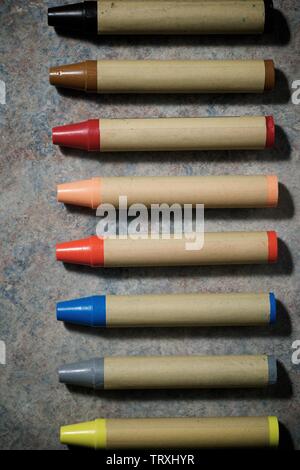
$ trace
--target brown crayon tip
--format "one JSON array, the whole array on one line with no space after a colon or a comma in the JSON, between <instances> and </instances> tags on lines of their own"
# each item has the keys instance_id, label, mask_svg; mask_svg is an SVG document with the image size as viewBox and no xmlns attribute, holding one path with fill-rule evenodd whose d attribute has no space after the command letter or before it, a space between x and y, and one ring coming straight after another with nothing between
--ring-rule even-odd
<instances>
[{"instance_id":1,"label":"brown crayon tip","mask_svg":"<svg viewBox=\"0 0 300 470\"><path fill-rule=\"evenodd\" d=\"M275 85L275 66L273 60L265 60L265 85L264 90L266 91L270 91L274 89Z\"/></svg>"},{"instance_id":2,"label":"brown crayon tip","mask_svg":"<svg viewBox=\"0 0 300 470\"><path fill-rule=\"evenodd\" d=\"M67 88L89 92L97 92L97 61L86 61L76 64L72 64L59 66L55 67L51 67L49 71L49 80L51 85L58 87Z\"/></svg>"}]
</instances>

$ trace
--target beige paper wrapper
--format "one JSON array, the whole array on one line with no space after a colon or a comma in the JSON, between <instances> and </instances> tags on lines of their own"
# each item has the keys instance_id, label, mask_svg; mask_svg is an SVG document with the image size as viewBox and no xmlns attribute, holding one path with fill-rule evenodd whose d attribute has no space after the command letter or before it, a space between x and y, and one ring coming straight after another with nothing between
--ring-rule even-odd
<instances>
[{"instance_id":1,"label":"beige paper wrapper","mask_svg":"<svg viewBox=\"0 0 300 470\"><path fill-rule=\"evenodd\" d=\"M110 419L106 420L107 437L107 449L116 448L120 449L133 448L207 448L234 447L268 447L270 444L269 417L227 417L225 418L173 418L169 419L165 418L147 419Z\"/></svg>"},{"instance_id":2,"label":"beige paper wrapper","mask_svg":"<svg viewBox=\"0 0 300 470\"><path fill-rule=\"evenodd\" d=\"M106 296L106 324L107 328L120 327L155 327L206 326L221 326L264 325L270 323L270 305L269 294L243 293L235 293L233 294L193 294L130 296Z\"/></svg>"},{"instance_id":3,"label":"beige paper wrapper","mask_svg":"<svg viewBox=\"0 0 300 470\"><path fill-rule=\"evenodd\" d=\"M157 357L108 357L104 359L104 389L179 389L202 388L258 388L267 386L269 382L268 356L173 356L165 357L159 356Z\"/></svg>"},{"instance_id":4,"label":"beige paper wrapper","mask_svg":"<svg viewBox=\"0 0 300 470\"><path fill-rule=\"evenodd\" d=\"M241 0L117 0L99 0L98 5L98 34L186 34L208 34L219 33L224 34L228 33L237 34L262 33L264 29L265 15L264 0L253 0L249 1Z\"/></svg>"},{"instance_id":5,"label":"beige paper wrapper","mask_svg":"<svg viewBox=\"0 0 300 470\"><path fill-rule=\"evenodd\" d=\"M187 245L192 248L191 244L196 241L194 236L190 240L173 238L168 240L158 239L106 239L104 243L104 267L156 266L198 265L255 264L268 263L269 251L268 236L267 232L226 232L224 233L205 233L204 238L204 246L200 249L187 249Z\"/></svg>"},{"instance_id":6,"label":"beige paper wrapper","mask_svg":"<svg viewBox=\"0 0 300 470\"><path fill-rule=\"evenodd\" d=\"M201 150L252 149L265 149L267 134L265 116L252 116L250 117L186 118L135 119L103 119L99 120L100 130L100 147L102 152L115 151L136 151Z\"/></svg>"},{"instance_id":7,"label":"beige paper wrapper","mask_svg":"<svg viewBox=\"0 0 300 470\"><path fill-rule=\"evenodd\" d=\"M97 65L97 89L99 93L116 93L120 92L131 93L184 93L188 92L205 93L263 92L265 87L266 69L264 60L203 60L181 61L171 60L167 61L153 60L132 61L128 60L98 60Z\"/></svg>"},{"instance_id":8,"label":"beige paper wrapper","mask_svg":"<svg viewBox=\"0 0 300 470\"><path fill-rule=\"evenodd\" d=\"M181 205L188 204L203 204L207 208L254 208L273 206L276 199L270 189L271 183L270 177L262 175L256 176L251 176L230 175L226 176L199 176L177 177L113 177L101 178L100 185L100 196L99 203L109 203L117 207L119 206L119 196L126 196L128 205L129 206L136 203L141 203L149 207L153 204L158 204L165 203L169 205L176 203Z\"/></svg>"}]
</instances>

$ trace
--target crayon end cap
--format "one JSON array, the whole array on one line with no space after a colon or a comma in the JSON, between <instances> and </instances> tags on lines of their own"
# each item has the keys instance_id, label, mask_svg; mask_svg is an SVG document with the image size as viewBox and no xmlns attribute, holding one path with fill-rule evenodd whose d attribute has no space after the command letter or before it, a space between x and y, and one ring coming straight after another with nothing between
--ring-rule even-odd
<instances>
[{"instance_id":1,"label":"crayon end cap","mask_svg":"<svg viewBox=\"0 0 300 470\"><path fill-rule=\"evenodd\" d=\"M267 188L268 186L267 193L267 203L268 207L277 207L278 203L279 195L279 186L278 177L275 175L268 175L267 178Z\"/></svg>"},{"instance_id":2,"label":"crayon end cap","mask_svg":"<svg viewBox=\"0 0 300 470\"><path fill-rule=\"evenodd\" d=\"M278 418L274 416L270 416L268 417L269 429L269 443L270 447L278 447L279 443L279 437L280 439L279 432L279 425Z\"/></svg>"},{"instance_id":3,"label":"crayon end cap","mask_svg":"<svg viewBox=\"0 0 300 470\"><path fill-rule=\"evenodd\" d=\"M267 91L272 91L275 87L275 82L276 78L275 76L276 74L275 69L275 65L273 60L265 60L265 85L264 90Z\"/></svg>"},{"instance_id":4,"label":"crayon end cap","mask_svg":"<svg viewBox=\"0 0 300 470\"><path fill-rule=\"evenodd\" d=\"M270 148L274 146L275 142L275 122L273 116L268 116L264 119L266 119L266 148Z\"/></svg>"},{"instance_id":5,"label":"crayon end cap","mask_svg":"<svg viewBox=\"0 0 300 470\"><path fill-rule=\"evenodd\" d=\"M274 7L273 0L264 0L265 10L265 21L264 32L266 33L270 33L273 31L274 27Z\"/></svg>"},{"instance_id":6,"label":"crayon end cap","mask_svg":"<svg viewBox=\"0 0 300 470\"><path fill-rule=\"evenodd\" d=\"M268 237L268 262L271 263L276 263L278 260L278 242L277 233L274 231L269 231L268 233L267 231Z\"/></svg>"},{"instance_id":7,"label":"crayon end cap","mask_svg":"<svg viewBox=\"0 0 300 470\"><path fill-rule=\"evenodd\" d=\"M268 356L268 363L269 379L268 381L269 385L273 385L277 383L278 374L277 371L277 361L275 357L276 356Z\"/></svg>"},{"instance_id":8,"label":"crayon end cap","mask_svg":"<svg viewBox=\"0 0 300 470\"><path fill-rule=\"evenodd\" d=\"M269 294L270 308L270 324L274 324L276 322L277 314L277 303L276 298L273 292Z\"/></svg>"}]
</instances>

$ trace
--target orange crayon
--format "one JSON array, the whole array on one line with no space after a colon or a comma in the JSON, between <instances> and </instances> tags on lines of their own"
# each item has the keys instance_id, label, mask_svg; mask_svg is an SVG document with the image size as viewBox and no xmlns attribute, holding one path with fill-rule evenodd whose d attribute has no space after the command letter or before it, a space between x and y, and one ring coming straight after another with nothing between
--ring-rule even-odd
<instances>
[{"instance_id":1,"label":"orange crayon","mask_svg":"<svg viewBox=\"0 0 300 470\"><path fill-rule=\"evenodd\" d=\"M247 264L258 264L273 263L277 261L278 252L276 232L226 232L224 233L204 233L203 238L203 246L199 248L187 249L187 243L197 242L197 235L186 238L157 239L145 238L137 239L109 238L105 239L94 236L84 239L57 244L56 251L56 259L65 263L81 264L96 267L118 267L169 266Z\"/></svg>"}]
</instances>

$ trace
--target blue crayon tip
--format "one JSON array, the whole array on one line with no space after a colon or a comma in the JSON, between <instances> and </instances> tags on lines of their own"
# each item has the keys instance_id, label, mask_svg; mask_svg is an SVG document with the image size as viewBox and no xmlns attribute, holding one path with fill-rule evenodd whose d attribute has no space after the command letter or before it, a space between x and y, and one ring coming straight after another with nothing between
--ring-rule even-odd
<instances>
[{"instance_id":1,"label":"blue crayon tip","mask_svg":"<svg viewBox=\"0 0 300 470\"><path fill-rule=\"evenodd\" d=\"M57 320L60 321L81 325L95 327L106 327L106 296L92 296L90 297L76 299L57 303L56 310Z\"/></svg>"},{"instance_id":2,"label":"blue crayon tip","mask_svg":"<svg viewBox=\"0 0 300 470\"><path fill-rule=\"evenodd\" d=\"M275 295L272 293L269 294L270 306L270 324L274 324L276 322L277 312L277 304Z\"/></svg>"}]
</instances>

